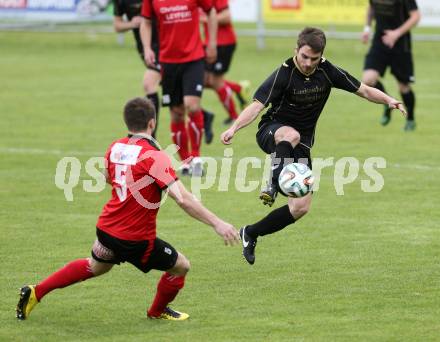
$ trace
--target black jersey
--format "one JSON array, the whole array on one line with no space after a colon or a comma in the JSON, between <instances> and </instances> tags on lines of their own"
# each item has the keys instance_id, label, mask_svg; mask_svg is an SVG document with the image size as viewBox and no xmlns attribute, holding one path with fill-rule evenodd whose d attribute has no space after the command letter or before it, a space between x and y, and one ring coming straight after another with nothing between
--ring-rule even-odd
<instances>
[{"instance_id":1,"label":"black jersey","mask_svg":"<svg viewBox=\"0 0 440 342\"><path fill-rule=\"evenodd\" d=\"M369 0L374 13L374 18L376 22L376 28L374 38L374 43L383 45L381 38L383 35L385 30L393 30L401 26L404 22L408 20L411 11L419 9L418 8L415 0ZM410 32L409 32L399 38L395 45L395 49L402 49L408 51L411 47L411 41Z\"/></svg>"},{"instance_id":2,"label":"black jersey","mask_svg":"<svg viewBox=\"0 0 440 342\"><path fill-rule=\"evenodd\" d=\"M113 0L114 10L114 16L123 17L121 16L126 15L127 19L130 20L136 16L141 16L142 0ZM158 33L155 18L152 18L152 29L151 46L154 51L158 51L159 47ZM132 30L134 37L136 41L137 49L142 56L143 54L143 47L140 35L139 29L137 28Z\"/></svg>"},{"instance_id":3,"label":"black jersey","mask_svg":"<svg viewBox=\"0 0 440 342\"><path fill-rule=\"evenodd\" d=\"M306 76L299 70L294 57L287 60L265 80L255 93L254 99L267 106L271 105L260 121L259 128L268 121L275 121L295 128L301 134L301 142L307 146L312 147L314 140L314 134L317 122L333 87L345 90L351 92L356 92L360 86L360 82L355 78L345 71L332 64L323 57L313 74Z\"/></svg>"}]
</instances>

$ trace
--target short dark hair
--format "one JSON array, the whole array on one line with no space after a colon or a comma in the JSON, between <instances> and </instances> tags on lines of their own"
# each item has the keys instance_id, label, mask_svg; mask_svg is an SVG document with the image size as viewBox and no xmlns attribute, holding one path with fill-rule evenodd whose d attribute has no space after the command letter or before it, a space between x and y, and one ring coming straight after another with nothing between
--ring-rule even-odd
<instances>
[{"instance_id":1,"label":"short dark hair","mask_svg":"<svg viewBox=\"0 0 440 342\"><path fill-rule=\"evenodd\" d=\"M312 27L306 27L299 33L297 44L297 48L299 49L303 46L308 45L314 52L319 53L323 53L326 45L326 37L323 31L320 29Z\"/></svg>"},{"instance_id":2,"label":"short dark hair","mask_svg":"<svg viewBox=\"0 0 440 342\"><path fill-rule=\"evenodd\" d=\"M146 129L150 120L155 119L156 114L154 105L149 99L145 98L138 97L128 101L125 106L123 115L125 123L129 131L134 132L138 132L142 131Z\"/></svg>"}]
</instances>

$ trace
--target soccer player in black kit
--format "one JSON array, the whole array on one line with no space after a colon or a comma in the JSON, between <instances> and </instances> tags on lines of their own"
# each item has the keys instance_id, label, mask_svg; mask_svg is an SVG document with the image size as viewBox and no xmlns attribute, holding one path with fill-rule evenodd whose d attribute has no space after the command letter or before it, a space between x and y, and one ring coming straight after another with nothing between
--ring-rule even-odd
<instances>
[{"instance_id":1,"label":"soccer player in black kit","mask_svg":"<svg viewBox=\"0 0 440 342\"><path fill-rule=\"evenodd\" d=\"M245 108L231 127L222 134L221 139L224 144L229 145L237 131L253 122L264 108L271 106L261 118L256 136L258 144L263 151L272 156L272 174L267 189L262 192L260 197L264 203L270 206L274 203L278 190L278 177L284 165L292 160L306 164L312 169L310 150L313 146L316 124L333 87L353 93L370 101L387 105L392 109L398 109L406 116L406 111L401 102L374 88L362 83L345 71L331 63L322 56L326 43L325 34L318 28L305 28L299 35L294 57L289 58L266 79L256 91L253 102ZM239 229L243 247L243 255L249 264L253 264L255 260L255 249L258 237L274 233L295 222L308 212L311 204L312 196L311 192L302 198L288 198L288 204L272 211L260 221Z\"/></svg>"},{"instance_id":2,"label":"soccer player in black kit","mask_svg":"<svg viewBox=\"0 0 440 342\"><path fill-rule=\"evenodd\" d=\"M415 104L415 95L409 83L415 82L413 62L411 47L411 39L410 30L420 21L420 14L415 0L370 0L367 15L367 21L362 37L363 43L368 43L371 24L374 18L376 22L375 32L370 49L365 59L364 70L362 82L385 92L384 86L380 81L380 77L383 76L388 65L397 81L399 90L404 104L408 111L408 115L404 130L412 132L415 128L414 110ZM381 124L385 126L390 122L391 116L391 111L387 106L381 119Z\"/></svg>"},{"instance_id":3,"label":"soccer player in black kit","mask_svg":"<svg viewBox=\"0 0 440 342\"><path fill-rule=\"evenodd\" d=\"M114 28L116 32L124 32L132 30L136 45L137 50L142 61L145 65L144 58L144 51L140 36L139 30L140 24L143 19L141 15L142 0L113 0L114 12ZM158 61L159 47L158 34L155 23L153 23L152 40L151 44L156 56L156 63L152 66L146 66L146 70L143 79L143 86L146 97L153 102L156 112L156 122L158 123L158 118L160 105L159 104L158 90L161 79L160 66ZM157 124L152 136L155 137L157 130Z\"/></svg>"}]
</instances>

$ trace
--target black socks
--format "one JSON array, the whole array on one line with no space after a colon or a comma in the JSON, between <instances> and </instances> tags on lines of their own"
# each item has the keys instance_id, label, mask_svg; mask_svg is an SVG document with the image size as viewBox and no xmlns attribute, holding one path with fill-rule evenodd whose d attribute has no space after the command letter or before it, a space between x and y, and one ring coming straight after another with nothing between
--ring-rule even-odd
<instances>
[{"instance_id":1,"label":"black socks","mask_svg":"<svg viewBox=\"0 0 440 342\"><path fill-rule=\"evenodd\" d=\"M274 233L278 231L295 222L294 218L290 212L288 205L286 205L272 211L265 217L257 223L247 226L246 230L246 234L256 239L258 236L262 236Z\"/></svg>"},{"instance_id":2,"label":"black socks","mask_svg":"<svg viewBox=\"0 0 440 342\"><path fill-rule=\"evenodd\" d=\"M407 110L408 114L407 120L413 121L415 119L414 118L415 96L413 91L411 89L409 92L405 93L401 93L401 96L404 104Z\"/></svg>"},{"instance_id":3,"label":"black socks","mask_svg":"<svg viewBox=\"0 0 440 342\"><path fill-rule=\"evenodd\" d=\"M276 145L275 152L275 158L272 159L272 184L277 186L278 182L278 178L283 168L289 161L288 158L293 163L293 154L294 149L289 141L282 141Z\"/></svg>"}]
</instances>

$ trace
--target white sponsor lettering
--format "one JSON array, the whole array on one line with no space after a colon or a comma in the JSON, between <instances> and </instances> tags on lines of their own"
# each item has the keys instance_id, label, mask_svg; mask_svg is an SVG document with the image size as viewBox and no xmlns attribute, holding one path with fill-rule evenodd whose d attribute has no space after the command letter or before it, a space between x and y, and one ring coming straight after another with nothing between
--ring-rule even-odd
<instances>
[{"instance_id":1,"label":"white sponsor lettering","mask_svg":"<svg viewBox=\"0 0 440 342\"><path fill-rule=\"evenodd\" d=\"M28 6L26 6L30 9L47 9L52 8L57 9L68 10L75 9L76 7L75 0L28 0Z\"/></svg>"},{"instance_id":2,"label":"white sponsor lettering","mask_svg":"<svg viewBox=\"0 0 440 342\"><path fill-rule=\"evenodd\" d=\"M185 6L180 6L162 7L160 9L160 13L163 14L169 13L171 12L188 11L188 6L184 5Z\"/></svg>"},{"instance_id":3,"label":"white sponsor lettering","mask_svg":"<svg viewBox=\"0 0 440 342\"><path fill-rule=\"evenodd\" d=\"M126 165L135 165L142 147L137 145L128 145L120 143L117 143L113 145L110 156L110 161L114 163Z\"/></svg>"}]
</instances>

